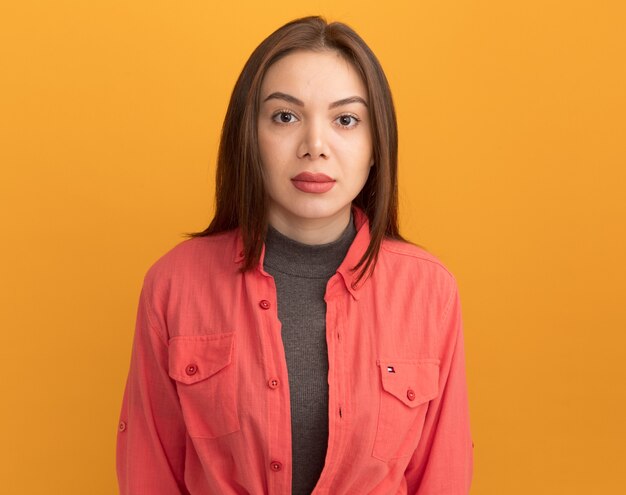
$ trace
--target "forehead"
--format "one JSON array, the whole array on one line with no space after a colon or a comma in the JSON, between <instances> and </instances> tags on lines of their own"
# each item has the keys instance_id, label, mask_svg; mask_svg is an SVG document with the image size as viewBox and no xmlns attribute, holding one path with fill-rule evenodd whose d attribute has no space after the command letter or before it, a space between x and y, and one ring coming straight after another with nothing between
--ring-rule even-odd
<instances>
[{"instance_id":1,"label":"forehead","mask_svg":"<svg viewBox=\"0 0 626 495\"><path fill-rule=\"evenodd\" d=\"M324 96L333 97L341 97L357 95L365 98L367 94L367 89L360 75L352 64L336 51L327 51L319 52L299 50L291 53L272 64L266 72L261 85L261 96L264 97L274 91L282 91L301 98Z\"/></svg>"}]
</instances>

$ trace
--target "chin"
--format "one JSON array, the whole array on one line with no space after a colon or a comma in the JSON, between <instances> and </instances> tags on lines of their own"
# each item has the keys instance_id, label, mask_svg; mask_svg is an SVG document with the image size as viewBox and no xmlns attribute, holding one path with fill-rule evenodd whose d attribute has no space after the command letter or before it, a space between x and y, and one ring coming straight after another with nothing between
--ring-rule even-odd
<instances>
[{"instance_id":1,"label":"chin","mask_svg":"<svg viewBox=\"0 0 626 495\"><path fill-rule=\"evenodd\" d=\"M312 219L329 217L335 215L344 207L330 204L319 204L320 202L317 204L310 205L294 208L292 207L289 211L293 215L303 218Z\"/></svg>"}]
</instances>

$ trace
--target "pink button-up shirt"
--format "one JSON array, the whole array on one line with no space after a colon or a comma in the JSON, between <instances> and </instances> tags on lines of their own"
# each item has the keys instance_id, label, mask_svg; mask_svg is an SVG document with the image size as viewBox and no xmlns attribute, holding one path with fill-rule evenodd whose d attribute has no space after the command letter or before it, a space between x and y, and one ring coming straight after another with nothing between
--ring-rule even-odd
<instances>
[{"instance_id":1,"label":"pink button-up shirt","mask_svg":"<svg viewBox=\"0 0 626 495\"><path fill-rule=\"evenodd\" d=\"M129 371L122 404L117 435L117 473L121 495L263 495L286 495L292 492L290 393L273 277L263 270L264 247L259 265L245 274L239 273L243 246L238 228L218 235L184 240L162 256L147 270L140 296ZM385 239L373 275L353 288L354 274L348 270L360 259L370 240L369 223L362 209L353 207L357 235L337 271L328 282L324 298L327 305L326 325L329 371L329 437L325 464L313 494L352 495L465 495L469 492L473 466L460 301L455 279L436 257L411 244Z\"/></svg>"}]
</instances>

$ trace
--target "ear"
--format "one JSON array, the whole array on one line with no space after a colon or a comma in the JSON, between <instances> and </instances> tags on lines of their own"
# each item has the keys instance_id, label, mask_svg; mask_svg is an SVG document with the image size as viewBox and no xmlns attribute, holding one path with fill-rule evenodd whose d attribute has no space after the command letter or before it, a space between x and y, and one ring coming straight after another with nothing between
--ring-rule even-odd
<instances>
[{"instance_id":1,"label":"ear","mask_svg":"<svg viewBox=\"0 0 626 495\"><path fill-rule=\"evenodd\" d=\"M370 163L370 167L372 167L374 164L374 160L373 156Z\"/></svg>"}]
</instances>

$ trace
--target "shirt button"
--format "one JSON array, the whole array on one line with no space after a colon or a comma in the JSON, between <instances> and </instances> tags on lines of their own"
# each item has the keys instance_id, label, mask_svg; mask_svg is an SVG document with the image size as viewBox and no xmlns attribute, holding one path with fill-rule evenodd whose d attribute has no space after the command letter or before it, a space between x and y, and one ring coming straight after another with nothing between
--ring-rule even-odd
<instances>
[{"instance_id":1,"label":"shirt button","mask_svg":"<svg viewBox=\"0 0 626 495\"><path fill-rule=\"evenodd\" d=\"M415 393L412 389L408 389L407 394L407 398L412 401L415 399Z\"/></svg>"},{"instance_id":2,"label":"shirt button","mask_svg":"<svg viewBox=\"0 0 626 495\"><path fill-rule=\"evenodd\" d=\"M279 385L279 381L277 378L273 378L269 380L268 381L268 386L273 389L277 388Z\"/></svg>"},{"instance_id":3,"label":"shirt button","mask_svg":"<svg viewBox=\"0 0 626 495\"><path fill-rule=\"evenodd\" d=\"M259 303L260 307L264 309L269 309L270 307L270 302L266 300L261 300Z\"/></svg>"},{"instance_id":4,"label":"shirt button","mask_svg":"<svg viewBox=\"0 0 626 495\"><path fill-rule=\"evenodd\" d=\"M272 461L270 465L271 469L276 472L281 470L282 468L282 464L278 461Z\"/></svg>"},{"instance_id":5,"label":"shirt button","mask_svg":"<svg viewBox=\"0 0 626 495\"><path fill-rule=\"evenodd\" d=\"M197 371L198 368L197 367L195 364L191 364L187 366L185 370L187 375L194 375Z\"/></svg>"},{"instance_id":6,"label":"shirt button","mask_svg":"<svg viewBox=\"0 0 626 495\"><path fill-rule=\"evenodd\" d=\"M119 431L125 431L126 427L126 423L124 421L120 421L119 426Z\"/></svg>"}]
</instances>

